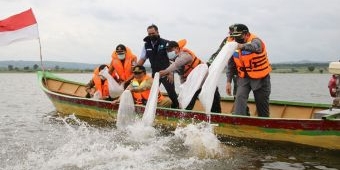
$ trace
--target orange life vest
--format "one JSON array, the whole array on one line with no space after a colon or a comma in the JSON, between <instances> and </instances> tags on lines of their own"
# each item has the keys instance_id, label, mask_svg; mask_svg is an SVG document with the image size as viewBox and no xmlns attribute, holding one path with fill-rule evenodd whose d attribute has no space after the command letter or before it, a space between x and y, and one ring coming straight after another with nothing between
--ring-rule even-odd
<instances>
[{"instance_id":1,"label":"orange life vest","mask_svg":"<svg viewBox=\"0 0 340 170\"><path fill-rule=\"evenodd\" d=\"M258 54L256 53L242 50L238 50L233 54L233 58L235 62L238 72L238 76L244 79L246 72L250 78L258 79L262 78L266 76L270 73L272 69L268 59L266 48L264 43L261 40L262 46L262 52ZM250 43L254 38L258 38L255 35L251 34L246 43Z\"/></svg>"},{"instance_id":2,"label":"orange life vest","mask_svg":"<svg viewBox=\"0 0 340 170\"><path fill-rule=\"evenodd\" d=\"M100 92L102 97L109 96L109 89L108 82L106 79L103 84L102 81L99 75L99 67L97 67L94 71L92 81L93 79L93 81L95 85L96 90Z\"/></svg>"},{"instance_id":3,"label":"orange life vest","mask_svg":"<svg viewBox=\"0 0 340 170\"><path fill-rule=\"evenodd\" d=\"M192 51L186 48L183 47L185 46L187 42L186 39L182 39L177 42L181 51L189 53L192 57L192 62L185 65L184 68L183 75L182 75L185 79L195 67L200 64L203 63Z\"/></svg>"},{"instance_id":4,"label":"orange life vest","mask_svg":"<svg viewBox=\"0 0 340 170\"><path fill-rule=\"evenodd\" d=\"M150 89L139 92L132 92L132 94L136 104L146 104L147 100L148 100L150 93L151 90ZM148 80L153 78L149 77L151 76L145 75L142 80L140 84L137 79L134 78L131 82L132 86L137 87L137 88L147 81ZM160 93L158 93L158 102L160 102L165 97Z\"/></svg>"},{"instance_id":5,"label":"orange life vest","mask_svg":"<svg viewBox=\"0 0 340 170\"><path fill-rule=\"evenodd\" d=\"M114 70L114 72L118 74L119 78L119 80L124 81L125 81L130 77L132 76L132 69L133 65L137 62L137 58L131 51L127 46L126 48L125 58L123 61L118 58L118 55L116 51L113 52L111 57L112 57L111 65L113 66Z\"/></svg>"},{"instance_id":6,"label":"orange life vest","mask_svg":"<svg viewBox=\"0 0 340 170\"><path fill-rule=\"evenodd\" d=\"M94 79L95 77L99 76L99 67L98 67L94 69L92 78Z\"/></svg>"},{"instance_id":7,"label":"orange life vest","mask_svg":"<svg viewBox=\"0 0 340 170\"><path fill-rule=\"evenodd\" d=\"M184 68L184 74L182 75L185 79L195 67L200 64L203 63L192 51L186 48L182 48L184 49L181 49L181 51L189 53L192 57L192 62L185 65Z\"/></svg>"},{"instance_id":8,"label":"orange life vest","mask_svg":"<svg viewBox=\"0 0 340 170\"><path fill-rule=\"evenodd\" d=\"M178 43L180 49L181 49L185 46L187 42L186 39L182 39L176 42Z\"/></svg>"}]
</instances>

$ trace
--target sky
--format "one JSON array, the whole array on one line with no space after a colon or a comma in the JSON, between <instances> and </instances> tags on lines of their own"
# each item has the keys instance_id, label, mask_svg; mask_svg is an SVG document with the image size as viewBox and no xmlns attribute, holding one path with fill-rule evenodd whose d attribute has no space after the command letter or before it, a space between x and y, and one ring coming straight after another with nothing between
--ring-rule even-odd
<instances>
[{"instance_id":1,"label":"sky","mask_svg":"<svg viewBox=\"0 0 340 170\"><path fill-rule=\"evenodd\" d=\"M305 60L320 62L338 61L340 57L340 2L336 0L210 0L173 0L169 1L157 0L43 0L0 0L0 21L10 16L32 8L38 23L42 52L42 60L47 61L79 62L95 64L110 63L112 52L118 44L123 44L131 48L133 53L139 58L143 45L143 39L147 34L146 28L152 24L158 25L160 37L171 40L187 39L187 48L195 52L203 61L207 61L211 54L215 52L221 42L228 34L228 26L235 23L242 23L248 26L249 30L265 42L267 49L270 63L291 62L297 62ZM27 60L40 61L39 41L35 39L13 43L7 46L0 46L0 61L9 60Z\"/></svg>"}]
</instances>

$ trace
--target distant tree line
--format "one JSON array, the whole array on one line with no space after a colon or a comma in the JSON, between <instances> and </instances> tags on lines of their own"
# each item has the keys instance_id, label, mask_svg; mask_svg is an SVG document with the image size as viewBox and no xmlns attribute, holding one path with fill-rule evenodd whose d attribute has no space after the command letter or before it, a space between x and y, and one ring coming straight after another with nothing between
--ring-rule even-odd
<instances>
[{"instance_id":1,"label":"distant tree line","mask_svg":"<svg viewBox=\"0 0 340 170\"><path fill-rule=\"evenodd\" d=\"M272 64L272 69L273 67L274 72L281 73L293 73L302 72L300 73L309 72L316 72L323 73L328 70L329 63L283 63L285 64L282 63L278 64Z\"/></svg>"},{"instance_id":2,"label":"distant tree line","mask_svg":"<svg viewBox=\"0 0 340 170\"><path fill-rule=\"evenodd\" d=\"M29 66L19 67L12 65L8 65L7 68L8 69L0 68L0 71L15 72L33 72L37 71L42 70L40 66L37 64L32 65L34 66ZM51 68L45 68L45 71L65 72L81 72L79 73L87 72L91 72L94 70L90 69L75 69L77 68L71 69L66 69L57 65Z\"/></svg>"}]
</instances>

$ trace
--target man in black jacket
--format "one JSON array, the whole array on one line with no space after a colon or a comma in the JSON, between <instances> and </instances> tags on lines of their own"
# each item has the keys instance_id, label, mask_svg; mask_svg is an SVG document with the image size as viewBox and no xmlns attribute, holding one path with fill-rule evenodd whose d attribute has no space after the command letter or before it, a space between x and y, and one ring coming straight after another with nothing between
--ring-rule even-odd
<instances>
[{"instance_id":1,"label":"man in black jacket","mask_svg":"<svg viewBox=\"0 0 340 170\"><path fill-rule=\"evenodd\" d=\"M153 78L155 73L165 69L170 65L170 63L166 50L166 45L169 41L160 37L158 30L158 27L153 24L147 27L148 36L147 36L143 39L145 43L139 60L136 65L143 65L148 58L149 60L151 65L152 71L152 76ZM166 90L168 94L170 99L172 100L172 108L178 108L179 104L177 98L177 92L176 94L174 83L167 80L167 77L161 77L160 79L160 83L162 83Z\"/></svg>"}]
</instances>

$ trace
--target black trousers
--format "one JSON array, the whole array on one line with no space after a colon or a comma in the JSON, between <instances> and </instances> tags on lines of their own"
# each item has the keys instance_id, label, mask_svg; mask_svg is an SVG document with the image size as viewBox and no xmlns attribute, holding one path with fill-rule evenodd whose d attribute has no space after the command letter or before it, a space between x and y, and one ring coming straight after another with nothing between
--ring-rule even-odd
<instances>
[{"instance_id":1,"label":"black trousers","mask_svg":"<svg viewBox=\"0 0 340 170\"><path fill-rule=\"evenodd\" d=\"M218 86L215 91L212 105L211 112L217 113L221 113L220 96L218 89ZM186 110L192 110L194 106L196 101L198 98L199 93L201 92L201 88L198 90L197 90L192 99L186 108Z\"/></svg>"},{"instance_id":2,"label":"black trousers","mask_svg":"<svg viewBox=\"0 0 340 170\"><path fill-rule=\"evenodd\" d=\"M170 99L171 99L172 103L171 108L177 108L179 107L179 103L177 97L178 97L176 91L175 92L175 87L174 83L170 83L167 79L167 77L163 77L161 78L160 79L160 83L162 83L166 90Z\"/></svg>"}]
</instances>

